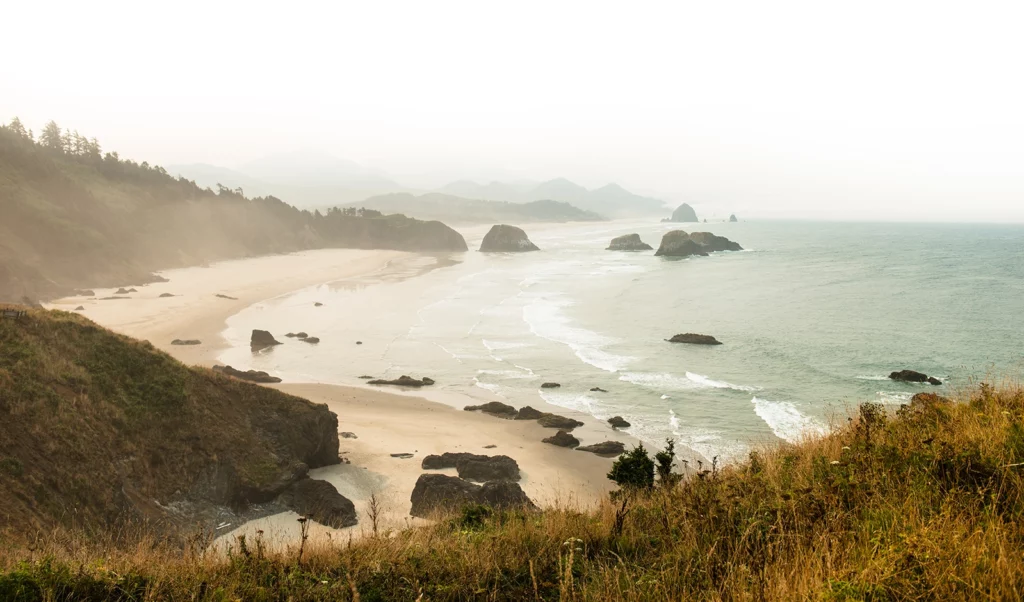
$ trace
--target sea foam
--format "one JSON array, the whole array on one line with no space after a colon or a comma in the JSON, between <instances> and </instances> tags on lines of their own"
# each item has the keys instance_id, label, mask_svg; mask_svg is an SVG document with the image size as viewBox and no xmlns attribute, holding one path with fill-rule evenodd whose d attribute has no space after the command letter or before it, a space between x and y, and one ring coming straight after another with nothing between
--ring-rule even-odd
<instances>
[{"instance_id":1,"label":"sea foam","mask_svg":"<svg viewBox=\"0 0 1024 602\"><path fill-rule=\"evenodd\" d=\"M799 442L804 435L816 434L824 434L828 431L823 424L817 420L800 412L793 403L785 401L773 401L753 397L752 402L756 413L771 429L776 436L790 442Z\"/></svg>"},{"instance_id":2,"label":"sea foam","mask_svg":"<svg viewBox=\"0 0 1024 602\"><path fill-rule=\"evenodd\" d=\"M614 339L586 329L573 326L563 312L563 308L572 304L568 301L543 297L539 297L523 307L523 318L533 334L542 338L568 346L581 361L608 372L616 372L625 368L633 358L609 353L602 348L615 342Z\"/></svg>"},{"instance_id":3,"label":"sea foam","mask_svg":"<svg viewBox=\"0 0 1024 602\"><path fill-rule=\"evenodd\" d=\"M749 392L758 391L760 387L733 384L723 381L715 380L703 375L687 372L682 377L668 373L627 372L620 375L619 380L654 389L663 390L726 389Z\"/></svg>"}]
</instances>

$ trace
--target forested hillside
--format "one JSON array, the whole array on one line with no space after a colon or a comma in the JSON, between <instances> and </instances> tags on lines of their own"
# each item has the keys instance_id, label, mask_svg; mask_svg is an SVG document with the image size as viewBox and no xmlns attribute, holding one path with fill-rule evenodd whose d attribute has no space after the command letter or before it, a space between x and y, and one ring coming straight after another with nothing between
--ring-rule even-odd
<instances>
[{"instance_id":1,"label":"forested hillside","mask_svg":"<svg viewBox=\"0 0 1024 602\"><path fill-rule=\"evenodd\" d=\"M274 197L246 198L240 190L201 188L192 181L170 176L163 168L120 158L116 152L103 153L97 139L62 130L51 121L36 139L17 119L0 128L0 300L38 299L59 295L74 288L137 284L153 279L151 271L224 259L326 247L373 248L426 251L459 251L467 249L463 237L441 222L424 222L399 215L385 216L373 211L313 213L299 210Z\"/></svg>"}]
</instances>

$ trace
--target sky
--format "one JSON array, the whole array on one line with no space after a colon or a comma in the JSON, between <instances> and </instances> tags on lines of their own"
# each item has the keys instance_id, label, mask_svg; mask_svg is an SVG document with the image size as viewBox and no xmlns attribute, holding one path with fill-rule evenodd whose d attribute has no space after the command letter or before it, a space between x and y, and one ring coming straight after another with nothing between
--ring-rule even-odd
<instances>
[{"instance_id":1,"label":"sky","mask_svg":"<svg viewBox=\"0 0 1024 602\"><path fill-rule=\"evenodd\" d=\"M417 182L469 179L566 177L592 188L613 181L635 191L764 218L1024 221L1024 35L1024 2L706 2L422 2L112 2L54 2L36 0L0 5L0 120L18 116L37 131L49 118L100 140L105 149L155 164L208 163L231 167L280 151L321 150Z\"/></svg>"}]
</instances>

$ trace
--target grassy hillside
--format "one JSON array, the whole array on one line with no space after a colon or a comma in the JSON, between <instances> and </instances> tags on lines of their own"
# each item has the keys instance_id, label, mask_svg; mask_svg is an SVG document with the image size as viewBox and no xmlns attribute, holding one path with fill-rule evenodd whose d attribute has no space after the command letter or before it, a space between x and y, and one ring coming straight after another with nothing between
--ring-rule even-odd
<instances>
[{"instance_id":1,"label":"grassy hillside","mask_svg":"<svg viewBox=\"0 0 1024 602\"><path fill-rule=\"evenodd\" d=\"M97 143L34 141L11 127L0 127L0 302L54 296L75 288L139 284L151 280L153 270L194 265L216 260L325 247L372 248L433 251L459 251L467 248L460 234L438 222L423 222L400 216L384 216L374 212L351 214L332 212L326 215L301 211L273 197L248 199L239 192L221 187L216 193L185 179L171 177L162 168L120 159L114 152L101 155Z\"/></svg>"},{"instance_id":2,"label":"grassy hillside","mask_svg":"<svg viewBox=\"0 0 1024 602\"><path fill-rule=\"evenodd\" d=\"M237 381L205 369L189 368L145 343L113 333L80 316L64 312L33 310L20 320L0 319L0 536L24 537L59 526L95 534L132 524L150 523L153 532L166 533L195 525L212 506L240 507L274 497L279 487L307 468L338 463L337 417L322 406L263 387Z\"/></svg>"},{"instance_id":3,"label":"grassy hillside","mask_svg":"<svg viewBox=\"0 0 1024 602\"><path fill-rule=\"evenodd\" d=\"M353 205L386 213L400 213L423 219L432 219L455 223L503 223L597 221L606 219L596 213L580 209L566 202L547 200L541 200L524 203L470 199L438 193L430 193L417 196L407 193L396 193L371 197Z\"/></svg>"},{"instance_id":4,"label":"grassy hillside","mask_svg":"<svg viewBox=\"0 0 1024 602\"><path fill-rule=\"evenodd\" d=\"M754 454L742 465L720 469L704 466L699 477L676 485L637 492L625 505L610 502L593 514L563 509L534 514L494 513L480 508L466 509L431 527L372 537L357 543L310 541L303 552L268 553L256 541L239 542L229 558L165 548L146 540L125 548L67 538L50 538L33 549L7 550L0 563L0 598L22 600L101 598L124 600L638 600L1020 600L1024 591L1024 480L1024 391L1015 387L996 389L983 385L953 401L923 394L894 414L870 404L827 437L797 445L783 445Z\"/></svg>"}]
</instances>

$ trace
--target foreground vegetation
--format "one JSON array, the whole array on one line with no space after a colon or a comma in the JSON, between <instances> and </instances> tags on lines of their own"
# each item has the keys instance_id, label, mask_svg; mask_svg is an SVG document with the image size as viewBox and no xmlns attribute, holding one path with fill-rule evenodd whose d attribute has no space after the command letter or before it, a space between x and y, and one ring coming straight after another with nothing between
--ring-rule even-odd
<instances>
[{"instance_id":1,"label":"foreground vegetation","mask_svg":"<svg viewBox=\"0 0 1024 602\"><path fill-rule=\"evenodd\" d=\"M87 542L71 537L46 535L30 547L5 552L0 571L0 600L78 599L313 600L639 600L664 599L731 600L943 600L1020 599L1024 594L1024 536L1021 471L1024 467L1024 390L1014 385L995 388L983 384L951 401L925 394L891 414L870 403L824 438L753 453L743 465L708 471L678 484L645 488L627 497L625 513L620 498L591 513L552 508L540 514L491 512L484 508L467 508L430 527L348 541L309 541L300 549L268 553L260 541L238 541L228 558L207 553L203 545L171 549L143 539L132 545Z\"/></svg>"}]
</instances>

